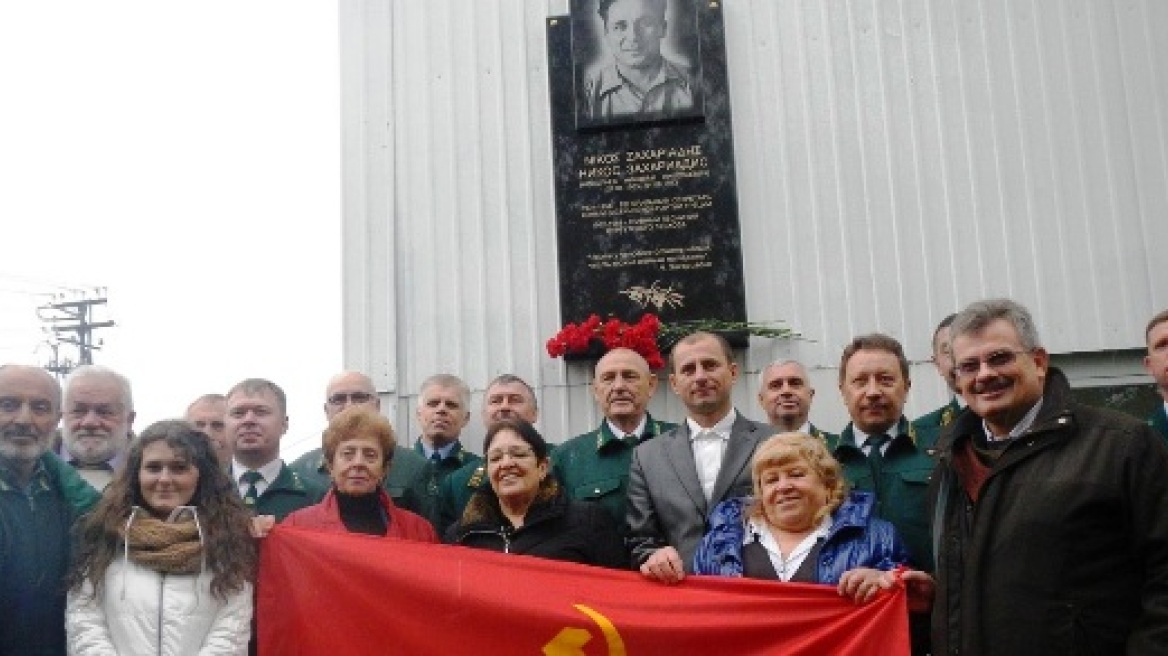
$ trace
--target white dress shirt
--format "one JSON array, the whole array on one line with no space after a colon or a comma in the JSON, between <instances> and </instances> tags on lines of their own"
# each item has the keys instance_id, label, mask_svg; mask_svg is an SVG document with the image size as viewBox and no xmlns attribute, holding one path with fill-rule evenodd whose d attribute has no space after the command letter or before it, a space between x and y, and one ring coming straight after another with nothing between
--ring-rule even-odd
<instances>
[{"instance_id":1,"label":"white dress shirt","mask_svg":"<svg viewBox=\"0 0 1168 656\"><path fill-rule=\"evenodd\" d=\"M713 491L733 425L737 418L737 411L732 408L728 414L708 429L704 429L690 418L685 419L690 433L697 474L707 501L712 500Z\"/></svg>"}]
</instances>

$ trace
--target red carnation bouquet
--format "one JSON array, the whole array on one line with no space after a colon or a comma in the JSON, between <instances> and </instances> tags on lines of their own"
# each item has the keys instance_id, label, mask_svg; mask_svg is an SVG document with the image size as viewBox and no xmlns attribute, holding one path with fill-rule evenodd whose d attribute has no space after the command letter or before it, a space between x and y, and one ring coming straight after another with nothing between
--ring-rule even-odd
<instances>
[{"instance_id":1,"label":"red carnation bouquet","mask_svg":"<svg viewBox=\"0 0 1168 656\"><path fill-rule=\"evenodd\" d=\"M665 364L658 345L658 341L661 325L657 315L647 312L636 323L630 324L613 317L603 322L599 315L593 314L585 321L579 324L569 323L547 342L547 351L552 358L572 354L585 354L591 351L598 342L604 352L617 348L628 348L642 355L652 369L662 368Z\"/></svg>"}]
</instances>

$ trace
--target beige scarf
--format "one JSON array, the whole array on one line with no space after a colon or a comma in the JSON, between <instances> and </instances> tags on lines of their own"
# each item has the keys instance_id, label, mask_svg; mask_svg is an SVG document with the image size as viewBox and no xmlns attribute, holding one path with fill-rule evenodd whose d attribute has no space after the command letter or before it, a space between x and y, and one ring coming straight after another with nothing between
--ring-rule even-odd
<instances>
[{"instance_id":1,"label":"beige scarf","mask_svg":"<svg viewBox=\"0 0 1168 656\"><path fill-rule=\"evenodd\" d=\"M166 574L194 574L201 571L203 550L198 527L193 519L176 522L167 522L154 518L135 518L125 530L122 537L128 547L129 558L134 562L144 567Z\"/></svg>"}]
</instances>

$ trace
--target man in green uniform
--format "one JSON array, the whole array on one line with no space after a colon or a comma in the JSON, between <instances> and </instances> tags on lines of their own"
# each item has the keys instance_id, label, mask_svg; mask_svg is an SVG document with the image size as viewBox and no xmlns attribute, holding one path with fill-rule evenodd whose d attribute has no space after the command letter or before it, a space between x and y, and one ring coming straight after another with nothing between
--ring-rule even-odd
<instances>
[{"instance_id":1,"label":"man in green uniform","mask_svg":"<svg viewBox=\"0 0 1168 656\"><path fill-rule=\"evenodd\" d=\"M518 417L534 425L538 419L538 407L533 389L521 378L512 374L501 374L489 383L483 397L482 420L487 429L500 420L511 417ZM487 484L485 463L480 460L465 465L443 479L439 485L436 529L440 536L444 536L448 528L457 522L471 497L480 486Z\"/></svg>"},{"instance_id":2,"label":"man in green uniform","mask_svg":"<svg viewBox=\"0 0 1168 656\"><path fill-rule=\"evenodd\" d=\"M950 343L951 337L950 327L957 314L950 314L941 321L935 329L932 341L932 360L950 393L950 401L937 409L913 420L913 425L918 429L939 432L953 421L963 408L963 401L956 391Z\"/></svg>"},{"instance_id":3,"label":"man in green uniform","mask_svg":"<svg viewBox=\"0 0 1168 656\"><path fill-rule=\"evenodd\" d=\"M917 429L902 414L910 385L909 366L900 342L886 335L872 334L854 338L843 352L840 365L840 391L851 419L841 434L828 440L828 447L843 467L845 479L856 489L876 493L876 514L893 524L909 549L913 566L931 572L934 568L927 507L928 485L935 465L937 429ZM914 655L929 653L929 629L927 615L913 615L910 627Z\"/></svg>"},{"instance_id":4,"label":"man in green uniform","mask_svg":"<svg viewBox=\"0 0 1168 656\"><path fill-rule=\"evenodd\" d=\"M629 349L621 348L609 351L597 362L592 388L595 399L604 417L599 428L567 440L554 451L551 457L554 472L570 499L599 502L609 512L620 527L624 527L629 466L633 450L637 445L674 428L675 424L657 421L648 414L647 407L656 390L657 378L641 355Z\"/></svg>"},{"instance_id":5,"label":"man in green uniform","mask_svg":"<svg viewBox=\"0 0 1168 656\"><path fill-rule=\"evenodd\" d=\"M384 487L396 506L426 517L434 511L426 491L428 473L426 460L409 448L398 445L394 449L391 467L384 483ZM364 374L354 371L345 371L332 377L326 387L324 409L326 423L350 405L366 405L380 410L380 400L371 379ZM289 466L302 480L327 491L332 483L324 463L323 448L317 448L304 454Z\"/></svg>"},{"instance_id":6,"label":"man in green uniform","mask_svg":"<svg viewBox=\"0 0 1168 656\"><path fill-rule=\"evenodd\" d=\"M1155 380L1158 391L1163 401L1156 409L1148 419L1148 423L1168 440L1168 310L1164 310L1153 317L1146 328L1146 340L1148 353L1144 360L1145 367Z\"/></svg>"},{"instance_id":7,"label":"man in green uniform","mask_svg":"<svg viewBox=\"0 0 1168 656\"><path fill-rule=\"evenodd\" d=\"M769 424L776 428L776 432L800 432L824 439L830 435L815 427L808 419L815 391L804 366L795 360L773 361L760 372L758 399L761 409L766 413Z\"/></svg>"},{"instance_id":8,"label":"man in green uniform","mask_svg":"<svg viewBox=\"0 0 1168 656\"><path fill-rule=\"evenodd\" d=\"M425 515L437 529L438 522L436 510L440 485L450 475L464 466L481 463L482 458L464 448L459 439L462 431L469 422L470 391L466 383L456 376L448 374L436 374L426 379L421 386L418 399L417 416L421 432L413 447L415 453L427 462L425 485L426 504L430 512Z\"/></svg>"},{"instance_id":9,"label":"man in green uniform","mask_svg":"<svg viewBox=\"0 0 1168 656\"><path fill-rule=\"evenodd\" d=\"M280 441L288 427L286 396L280 387L268 380L252 378L238 383L227 393L227 431L234 453L231 474L244 501L260 516L273 516L278 522L293 511L319 502L325 490L305 480L289 468L279 456Z\"/></svg>"}]
</instances>

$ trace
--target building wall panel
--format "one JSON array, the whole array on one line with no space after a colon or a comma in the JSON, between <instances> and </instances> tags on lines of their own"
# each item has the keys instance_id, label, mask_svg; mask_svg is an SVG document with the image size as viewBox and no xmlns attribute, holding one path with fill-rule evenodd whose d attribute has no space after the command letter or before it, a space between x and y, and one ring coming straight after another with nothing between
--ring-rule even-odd
<instances>
[{"instance_id":1,"label":"building wall panel","mask_svg":"<svg viewBox=\"0 0 1168 656\"><path fill-rule=\"evenodd\" d=\"M1143 322L1168 302L1168 280L1157 265L1168 238L1168 39L1168 3L1151 0L728 0L724 3L748 314L755 320L783 319L806 336L798 342L756 341L739 356L746 381L734 392L737 405L757 418L755 373L769 360L792 357L806 361L820 390L813 418L833 430L845 422L836 387L839 350L855 334L881 330L901 339L915 365L909 414L924 412L944 400L945 390L928 363L931 329L940 318L977 298L1007 294L1032 307L1051 350L1061 353L1127 352L1108 372L1137 377ZM590 428L600 420L588 392L589 366L548 359L543 342L560 327L545 35L547 19L567 12L566 0L347 0L341 2L345 165L345 349L347 365L372 372L399 427L413 436L413 398L422 379L435 372L457 372L475 389L475 436L481 391L495 374L514 372L535 384L542 404L542 427L556 441ZM664 417L680 418L682 410L663 380L651 410Z\"/></svg>"}]
</instances>

